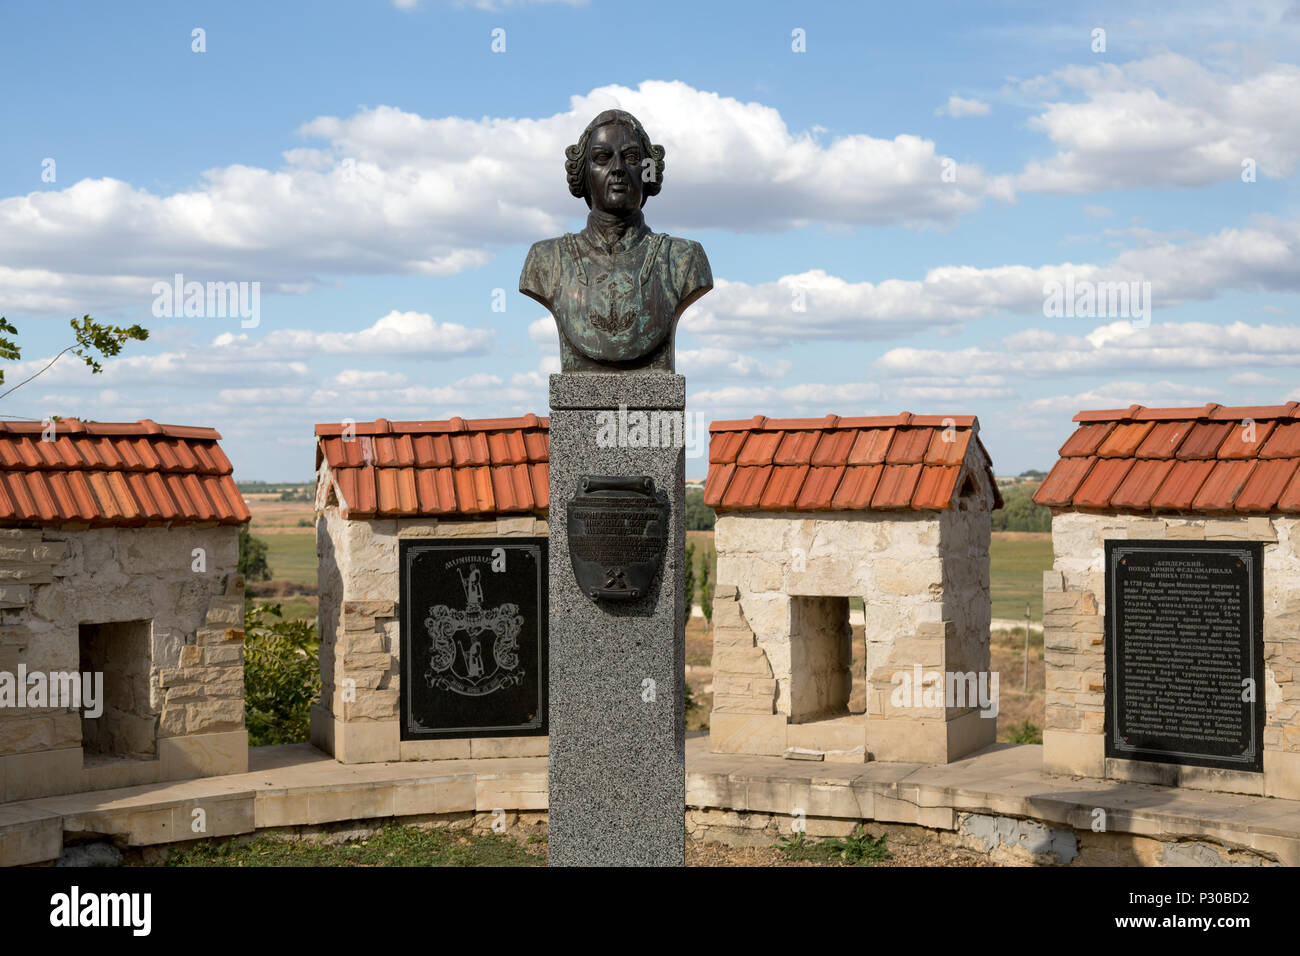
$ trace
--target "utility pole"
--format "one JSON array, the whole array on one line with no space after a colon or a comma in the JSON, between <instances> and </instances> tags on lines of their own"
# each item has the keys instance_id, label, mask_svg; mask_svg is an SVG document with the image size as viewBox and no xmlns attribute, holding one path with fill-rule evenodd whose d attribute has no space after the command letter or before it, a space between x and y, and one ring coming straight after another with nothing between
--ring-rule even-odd
<instances>
[{"instance_id":1,"label":"utility pole","mask_svg":"<svg viewBox=\"0 0 1300 956\"><path fill-rule=\"evenodd\" d=\"M1024 650L1024 663L1023 680L1024 690L1027 691L1028 685L1029 649L1029 641L1031 612L1030 603L1026 601L1025 618L1026 624Z\"/></svg>"}]
</instances>

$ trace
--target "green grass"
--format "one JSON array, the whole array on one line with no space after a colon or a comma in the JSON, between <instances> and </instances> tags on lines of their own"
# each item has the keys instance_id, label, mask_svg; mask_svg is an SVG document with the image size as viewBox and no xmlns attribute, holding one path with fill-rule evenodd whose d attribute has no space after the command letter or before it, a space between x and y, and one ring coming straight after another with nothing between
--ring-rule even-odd
<instances>
[{"instance_id":1,"label":"green grass","mask_svg":"<svg viewBox=\"0 0 1300 956\"><path fill-rule=\"evenodd\" d=\"M273 578L315 586L317 582L317 568L316 545L314 532L311 528L296 532L278 532L259 536L268 545L268 562Z\"/></svg>"},{"instance_id":2,"label":"green grass","mask_svg":"<svg viewBox=\"0 0 1300 956\"><path fill-rule=\"evenodd\" d=\"M1023 621L1026 601L1030 603L1034 622L1041 622L1042 610L1042 572L1051 568L1053 557L1050 537L1039 540L1008 540L995 538L990 545L990 568L993 617ZM697 562L707 558L713 565L716 576L716 563L711 532L688 532L689 539L696 542ZM850 597L850 610L859 611L863 609L862 597ZM273 552L271 562L274 571L275 563Z\"/></svg>"},{"instance_id":3,"label":"green grass","mask_svg":"<svg viewBox=\"0 0 1300 956\"><path fill-rule=\"evenodd\" d=\"M315 598L298 595L293 595L280 598L268 598L256 600L280 604L282 609L282 616L284 620L316 619L317 613L317 603Z\"/></svg>"},{"instance_id":4,"label":"green grass","mask_svg":"<svg viewBox=\"0 0 1300 956\"><path fill-rule=\"evenodd\" d=\"M282 866L289 867L464 866L541 866L547 862L544 853L534 852L541 844L533 844L533 850L505 836L469 834L463 831L422 830L413 827L389 826L367 839L340 845L330 845L309 841L287 841L264 836L245 843L235 840L209 841L171 853L167 866L226 867Z\"/></svg>"},{"instance_id":5,"label":"green grass","mask_svg":"<svg viewBox=\"0 0 1300 956\"><path fill-rule=\"evenodd\" d=\"M873 839L860 824L849 837L809 840L803 832L778 840L774 846L790 860L859 866L869 865L889 859L891 854L885 845L885 835Z\"/></svg>"},{"instance_id":6,"label":"green grass","mask_svg":"<svg viewBox=\"0 0 1300 956\"><path fill-rule=\"evenodd\" d=\"M1030 605L1034 622L1042 620L1042 598L1043 572L1051 568L1053 557L1051 540L1000 540L995 538L990 545L990 573L993 617L1024 621L1026 600Z\"/></svg>"},{"instance_id":7,"label":"green grass","mask_svg":"<svg viewBox=\"0 0 1300 956\"><path fill-rule=\"evenodd\" d=\"M1042 729L1027 719L1020 723L1011 725L1008 729L1011 743L1024 744L1042 744Z\"/></svg>"}]
</instances>

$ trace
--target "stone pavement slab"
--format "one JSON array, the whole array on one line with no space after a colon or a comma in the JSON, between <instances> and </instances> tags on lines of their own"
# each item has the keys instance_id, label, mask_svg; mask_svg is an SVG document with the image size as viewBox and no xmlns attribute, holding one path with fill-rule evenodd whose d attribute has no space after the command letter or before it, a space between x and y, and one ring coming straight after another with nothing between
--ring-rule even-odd
<instances>
[{"instance_id":1,"label":"stone pavement slab","mask_svg":"<svg viewBox=\"0 0 1300 956\"><path fill-rule=\"evenodd\" d=\"M948 765L878 763L829 765L769 757L710 754L704 735L687 739L686 805L690 809L787 816L800 812L810 817L912 824L953 831L964 814L1031 819L1050 826L1089 830L1099 809L1105 811L1106 831L1173 841L1209 841L1268 854L1289 865L1300 865L1300 801L1047 775L1041 771L1042 749L1033 745L998 745ZM497 758L343 765L307 744L252 749L248 773L28 800L0 805L0 865L18 865L57 859L64 840L104 834L128 846L141 846L253 832L260 829L422 815L547 809L547 758Z\"/></svg>"}]
</instances>

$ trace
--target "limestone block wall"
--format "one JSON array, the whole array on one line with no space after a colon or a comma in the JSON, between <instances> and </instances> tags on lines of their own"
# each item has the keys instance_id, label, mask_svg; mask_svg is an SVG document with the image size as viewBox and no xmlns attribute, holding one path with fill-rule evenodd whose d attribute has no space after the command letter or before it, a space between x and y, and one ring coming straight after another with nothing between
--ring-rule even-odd
<instances>
[{"instance_id":1,"label":"limestone block wall","mask_svg":"<svg viewBox=\"0 0 1300 956\"><path fill-rule=\"evenodd\" d=\"M732 513L719 516L715 528L719 587L715 598L714 707L710 734L714 751L781 754L790 746L882 759L922 759L943 762L993 741L996 720L978 718L971 707L925 710L892 708L889 701L896 674L917 664L940 671L988 672L990 611L988 561L991 520L989 510L973 496L943 512L860 512L837 514ZM830 633L847 625L847 608L823 599L861 597L864 601L867 714L827 713L826 703L845 699L846 661L828 652Z\"/></svg>"},{"instance_id":2,"label":"limestone block wall","mask_svg":"<svg viewBox=\"0 0 1300 956\"><path fill-rule=\"evenodd\" d=\"M1151 517L1060 512L1052 518L1054 565L1044 576L1044 629L1046 676L1046 720L1044 734L1044 768L1049 772L1277 796L1300 800L1300 686L1294 679L1300 660L1300 520L1289 517L1250 516L1218 518ZM1244 541L1263 541L1265 728L1263 774L1105 758L1104 742L1105 666L1104 632L1105 596L1104 543L1108 539Z\"/></svg>"},{"instance_id":3,"label":"limestone block wall","mask_svg":"<svg viewBox=\"0 0 1300 956\"><path fill-rule=\"evenodd\" d=\"M247 769L247 737L244 727L243 652L243 578L237 573L238 530L227 526L61 530L0 528L0 672L34 674L103 672L106 709L99 719L86 718L82 707L0 706L0 789L7 800L237 772Z\"/></svg>"},{"instance_id":4,"label":"limestone block wall","mask_svg":"<svg viewBox=\"0 0 1300 956\"><path fill-rule=\"evenodd\" d=\"M399 541L404 538L547 537L547 521L530 516L506 516L474 520L344 518L332 503L318 510L317 527L321 702L312 708L311 737L313 744L345 763L547 754L546 737L503 737L410 741L400 740L400 592Z\"/></svg>"}]
</instances>

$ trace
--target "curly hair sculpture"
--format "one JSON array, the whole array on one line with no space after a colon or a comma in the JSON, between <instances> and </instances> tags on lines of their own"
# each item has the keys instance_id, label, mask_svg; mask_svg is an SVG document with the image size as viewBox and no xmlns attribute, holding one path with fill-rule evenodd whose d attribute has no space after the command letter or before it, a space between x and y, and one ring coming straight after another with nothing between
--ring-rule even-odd
<instances>
[{"instance_id":1,"label":"curly hair sculpture","mask_svg":"<svg viewBox=\"0 0 1300 956\"><path fill-rule=\"evenodd\" d=\"M565 151L565 168L569 190L573 196L584 199L589 207L592 203L587 191L586 174L587 150L593 132L600 127L611 124L625 125L635 133L645 155L654 161L654 177L643 182L642 207L648 198L661 192L665 151L663 146L652 143L648 135L638 120L631 114L622 110L606 110L595 117L583 132L577 143L567 147Z\"/></svg>"}]
</instances>

